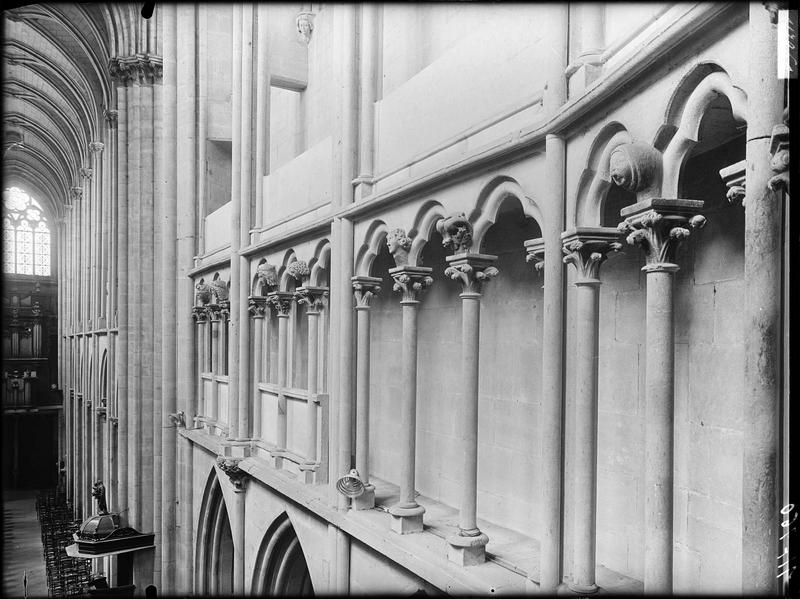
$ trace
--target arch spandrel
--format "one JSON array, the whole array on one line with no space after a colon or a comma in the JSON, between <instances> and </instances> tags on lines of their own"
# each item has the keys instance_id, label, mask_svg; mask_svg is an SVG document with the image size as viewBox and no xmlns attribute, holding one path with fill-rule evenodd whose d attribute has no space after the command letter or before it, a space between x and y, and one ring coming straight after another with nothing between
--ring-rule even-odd
<instances>
[{"instance_id":1,"label":"arch spandrel","mask_svg":"<svg viewBox=\"0 0 800 599\"><path fill-rule=\"evenodd\" d=\"M514 179L507 177L503 177L494 180L484 187L480 194L476 207L470 219L473 223L473 250L477 251L490 227L496 222L498 215L503 204L508 201L517 201L520 206L525 217L533 219L539 225L540 229L544 227L544 216L541 208L535 199L526 193L519 183Z\"/></svg>"}]
</instances>

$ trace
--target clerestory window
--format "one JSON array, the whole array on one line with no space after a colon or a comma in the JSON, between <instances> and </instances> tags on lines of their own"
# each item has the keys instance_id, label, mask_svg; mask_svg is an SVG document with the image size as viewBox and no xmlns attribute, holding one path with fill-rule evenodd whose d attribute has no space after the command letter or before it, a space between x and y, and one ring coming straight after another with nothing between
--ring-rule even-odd
<instances>
[{"instance_id":1,"label":"clerestory window","mask_svg":"<svg viewBox=\"0 0 800 599\"><path fill-rule=\"evenodd\" d=\"M3 190L3 221L4 273L46 276L50 276L51 241L49 228L42 209L38 202L21 189L14 187Z\"/></svg>"}]
</instances>

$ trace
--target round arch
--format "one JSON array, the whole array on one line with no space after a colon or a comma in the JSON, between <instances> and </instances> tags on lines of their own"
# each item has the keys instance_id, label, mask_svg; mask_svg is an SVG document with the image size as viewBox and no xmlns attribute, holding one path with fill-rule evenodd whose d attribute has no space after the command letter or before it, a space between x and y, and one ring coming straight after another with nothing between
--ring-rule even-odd
<instances>
[{"instance_id":1,"label":"round arch","mask_svg":"<svg viewBox=\"0 0 800 599\"><path fill-rule=\"evenodd\" d=\"M257 555L251 589L252 594L274 596L313 596L314 593L310 575L302 548L288 515L284 512L274 521L265 534Z\"/></svg>"}]
</instances>

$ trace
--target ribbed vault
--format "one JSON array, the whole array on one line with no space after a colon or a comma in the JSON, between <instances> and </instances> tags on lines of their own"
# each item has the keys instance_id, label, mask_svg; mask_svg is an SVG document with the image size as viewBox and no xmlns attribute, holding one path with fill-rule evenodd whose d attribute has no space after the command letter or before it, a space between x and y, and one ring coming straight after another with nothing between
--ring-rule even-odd
<instances>
[{"instance_id":1,"label":"ribbed vault","mask_svg":"<svg viewBox=\"0 0 800 599\"><path fill-rule=\"evenodd\" d=\"M120 49L148 47L147 38L140 33L154 28L140 23L140 4L131 3L109 4L80 4L60 3L27 5L3 11L4 24L2 89L3 97L3 175L7 185L16 185L32 193L51 217L60 218L64 213L64 205L72 202L70 188L80 185L80 169L90 166L90 142L103 141L105 111L115 107L114 89L109 72L109 60L119 54L128 54Z\"/></svg>"}]
</instances>

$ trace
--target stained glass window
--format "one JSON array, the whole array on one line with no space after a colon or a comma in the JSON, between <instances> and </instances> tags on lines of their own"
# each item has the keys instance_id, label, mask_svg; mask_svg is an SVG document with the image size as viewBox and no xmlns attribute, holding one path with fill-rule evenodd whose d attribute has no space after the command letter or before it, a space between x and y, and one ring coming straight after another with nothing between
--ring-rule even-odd
<instances>
[{"instance_id":1,"label":"stained glass window","mask_svg":"<svg viewBox=\"0 0 800 599\"><path fill-rule=\"evenodd\" d=\"M4 257L3 264L4 272L11 273L45 276L50 276L50 231L41 207L38 202L21 189L14 187L5 189L3 193L4 216L3 221Z\"/></svg>"}]
</instances>

